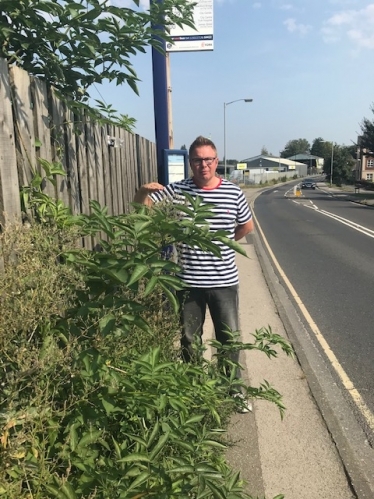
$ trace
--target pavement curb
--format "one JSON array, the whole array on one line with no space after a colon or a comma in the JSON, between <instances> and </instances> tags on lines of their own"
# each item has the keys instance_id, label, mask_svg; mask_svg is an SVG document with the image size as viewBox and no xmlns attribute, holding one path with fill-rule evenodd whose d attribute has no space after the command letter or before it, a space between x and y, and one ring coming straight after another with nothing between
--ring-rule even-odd
<instances>
[{"instance_id":1,"label":"pavement curb","mask_svg":"<svg viewBox=\"0 0 374 499\"><path fill-rule=\"evenodd\" d=\"M372 499L374 495L374 449L371 448L363 431L353 414L352 408L334 379L327 362L316 347L313 335L303 324L296 307L288 295L279 277L274 270L259 234L256 230L253 239L257 256L267 284L282 322L296 353L297 358L306 377L313 396L339 454L353 490L358 499ZM252 210L254 200L262 192L256 192L250 199Z\"/></svg>"}]
</instances>

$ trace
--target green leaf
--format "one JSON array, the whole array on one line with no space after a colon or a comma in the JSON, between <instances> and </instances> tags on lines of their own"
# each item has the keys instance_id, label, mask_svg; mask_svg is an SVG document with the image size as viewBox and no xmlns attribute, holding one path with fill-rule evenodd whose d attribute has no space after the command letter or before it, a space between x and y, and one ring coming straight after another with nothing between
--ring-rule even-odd
<instances>
[{"instance_id":1,"label":"green leaf","mask_svg":"<svg viewBox=\"0 0 374 499\"><path fill-rule=\"evenodd\" d=\"M103 406L107 414L108 415L109 415L115 411L118 407L114 401L103 396L101 400Z\"/></svg>"},{"instance_id":2,"label":"green leaf","mask_svg":"<svg viewBox=\"0 0 374 499\"><path fill-rule=\"evenodd\" d=\"M139 474L135 480L131 484L128 488L127 491L128 492L137 487L143 483L147 480L151 478L150 472L148 471L143 471L143 472Z\"/></svg>"},{"instance_id":3,"label":"green leaf","mask_svg":"<svg viewBox=\"0 0 374 499\"><path fill-rule=\"evenodd\" d=\"M67 175L61 163L57 162L55 162L51 164L50 169L50 175L58 175L65 176Z\"/></svg>"},{"instance_id":4,"label":"green leaf","mask_svg":"<svg viewBox=\"0 0 374 499\"><path fill-rule=\"evenodd\" d=\"M54 497L58 499L67 499L66 495L60 490L58 488L47 484L48 485L45 485L46 490Z\"/></svg>"},{"instance_id":5,"label":"green leaf","mask_svg":"<svg viewBox=\"0 0 374 499\"><path fill-rule=\"evenodd\" d=\"M139 237L140 233L142 233L144 230L149 228L152 227L153 223L152 219L148 219L148 220L136 222L134 226L134 228L138 237Z\"/></svg>"},{"instance_id":6,"label":"green leaf","mask_svg":"<svg viewBox=\"0 0 374 499\"><path fill-rule=\"evenodd\" d=\"M156 286L158 282L158 276L152 276L150 280L149 280L145 289L143 295L144 298L148 296L154 289Z\"/></svg>"},{"instance_id":7,"label":"green leaf","mask_svg":"<svg viewBox=\"0 0 374 499\"><path fill-rule=\"evenodd\" d=\"M177 411L182 411L186 410L186 408L185 404L178 399L176 398L169 398L169 403L173 409L174 409Z\"/></svg>"},{"instance_id":8,"label":"green leaf","mask_svg":"<svg viewBox=\"0 0 374 499\"><path fill-rule=\"evenodd\" d=\"M158 419L157 419L155 424L149 437L147 441L147 448L149 448L152 444L155 438L158 433L160 428L160 424Z\"/></svg>"},{"instance_id":9,"label":"green leaf","mask_svg":"<svg viewBox=\"0 0 374 499\"><path fill-rule=\"evenodd\" d=\"M204 439L202 442L202 444L207 445L210 447L215 447L223 449L226 449L227 447L226 445L216 441L207 439Z\"/></svg>"},{"instance_id":10,"label":"green leaf","mask_svg":"<svg viewBox=\"0 0 374 499\"><path fill-rule=\"evenodd\" d=\"M185 424L188 425L192 423L194 423L201 422L204 418L206 416L202 415L196 415L194 416L193 416L186 421Z\"/></svg>"},{"instance_id":11,"label":"green leaf","mask_svg":"<svg viewBox=\"0 0 374 499\"><path fill-rule=\"evenodd\" d=\"M185 288L186 287L179 277L177 277L165 274L161 274L159 277L159 281L164 282L168 284L174 288L172 289L180 290Z\"/></svg>"},{"instance_id":12,"label":"green leaf","mask_svg":"<svg viewBox=\"0 0 374 499\"><path fill-rule=\"evenodd\" d=\"M159 283L167 297L173 309L174 313L178 313L179 307L179 303L177 299L175 294L171 292L167 286L166 286L161 282L159 282Z\"/></svg>"},{"instance_id":13,"label":"green leaf","mask_svg":"<svg viewBox=\"0 0 374 499\"><path fill-rule=\"evenodd\" d=\"M127 284L129 287L133 284L138 281L148 273L149 269L146 265L142 264L138 264L135 268Z\"/></svg>"},{"instance_id":14,"label":"green leaf","mask_svg":"<svg viewBox=\"0 0 374 499\"><path fill-rule=\"evenodd\" d=\"M137 453L132 453L118 460L119 463L129 463L133 462L134 463L139 462L143 462L150 463L151 461L151 459L147 456L143 454Z\"/></svg>"},{"instance_id":15,"label":"green leaf","mask_svg":"<svg viewBox=\"0 0 374 499\"><path fill-rule=\"evenodd\" d=\"M65 482L61 487L61 492L63 492L66 498L67 499L77 499L77 496L71 485L67 482Z\"/></svg>"},{"instance_id":16,"label":"green leaf","mask_svg":"<svg viewBox=\"0 0 374 499\"><path fill-rule=\"evenodd\" d=\"M212 492L213 496L214 499L227 499L226 496L226 492L218 487L210 480L206 479L206 484Z\"/></svg>"},{"instance_id":17,"label":"green leaf","mask_svg":"<svg viewBox=\"0 0 374 499\"><path fill-rule=\"evenodd\" d=\"M115 318L113 314L108 314L106 315L100 319L99 324L99 328L102 334L106 335L110 333L114 330L115 324Z\"/></svg>"},{"instance_id":18,"label":"green leaf","mask_svg":"<svg viewBox=\"0 0 374 499\"><path fill-rule=\"evenodd\" d=\"M240 471L233 473L229 480L227 484L228 489L230 490L236 485L237 485L240 479ZM276 499L275 497L274 499Z\"/></svg>"},{"instance_id":19,"label":"green leaf","mask_svg":"<svg viewBox=\"0 0 374 499\"><path fill-rule=\"evenodd\" d=\"M150 455L150 458L152 462L161 451L164 447L169 438L170 434L169 432L168 432L161 436L161 437L154 448L153 449Z\"/></svg>"},{"instance_id":20,"label":"green leaf","mask_svg":"<svg viewBox=\"0 0 374 499\"><path fill-rule=\"evenodd\" d=\"M102 431L100 430L93 430L82 437L77 446L77 450L85 447L97 441L100 436L102 435Z\"/></svg>"},{"instance_id":21,"label":"green leaf","mask_svg":"<svg viewBox=\"0 0 374 499\"><path fill-rule=\"evenodd\" d=\"M125 268L119 269L113 269L101 267L100 270L106 275L119 282L123 284L129 285L128 280L129 275Z\"/></svg>"},{"instance_id":22,"label":"green leaf","mask_svg":"<svg viewBox=\"0 0 374 499\"><path fill-rule=\"evenodd\" d=\"M77 428L81 426L81 424L79 423L74 423L70 428L69 432L70 440L70 447L72 451L76 451L75 450L78 444L78 435L76 429Z\"/></svg>"},{"instance_id":23,"label":"green leaf","mask_svg":"<svg viewBox=\"0 0 374 499\"><path fill-rule=\"evenodd\" d=\"M140 316L136 316L135 318L134 316L134 324L139 328L148 333L151 333L152 331L150 327L146 321L141 317Z\"/></svg>"},{"instance_id":24,"label":"green leaf","mask_svg":"<svg viewBox=\"0 0 374 499\"><path fill-rule=\"evenodd\" d=\"M196 448L194 445L189 442L180 440L176 442L176 446L177 444L179 448L180 447L187 450L187 451L191 453L195 452Z\"/></svg>"},{"instance_id":25,"label":"green leaf","mask_svg":"<svg viewBox=\"0 0 374 499\"><path fill-rule=\"evenodd\" d=\"M115 439L113 435L112 434L112 439L116 455L119 460L121 459L122 455L121 449L118 443Z\"/></svg>"},{"instance_id":26,"label":"green leaf","mask_svg":"<svg viewBox=\"0 0 374 499\"><path fill-rule=\"evenodd\" d=\"M174 468L168 471L170 473L174 473L191 474L195 473L195 470L193 466L189 465L184 465L186 466L182 466Z\"/></svg>"},{"instance_id":27,"label":"green leaf","mask_svg":"<svg viewBox=\"0 0 374 499\"><path fill-rule=\"evenodd\" d=\"M35 187L40 187L41 184L43 180L39 173L36 173L33 178L31 182L31 186L37 188Z\"/></svg>"}]
</instances>

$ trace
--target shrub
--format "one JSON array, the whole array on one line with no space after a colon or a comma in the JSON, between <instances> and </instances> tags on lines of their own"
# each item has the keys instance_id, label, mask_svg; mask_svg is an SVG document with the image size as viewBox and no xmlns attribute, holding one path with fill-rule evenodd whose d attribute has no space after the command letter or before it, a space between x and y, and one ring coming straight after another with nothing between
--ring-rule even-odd
<instances>
[{"instance_id":1,"label":"shrub","mask_svg":"<svg viewBox=\"0 0 374 499\"><path fill-rule=\"evenodd\" d=\"M212 341L217 352L213 360L209 362L199 355L195 364L180 363L175 341L178 333L177 304L173 292L183 286L174 275L178 264L161 256L162 248L186 240L203 248L218 252L214 239L227 240L222 230L210 235L204 222L210 209L191 199L192 207L181 206L181 210L191 212L193 220L176 222L174 212L167 213L162 205L151 210L143 206L127 216L111 217L96 202L92 203L92 215L76 219L80 229L54 228L50 218L47 225L7 228L1 238L5 265L0 284L5 291L1 295L2 305L7 308L7 327L1 329L1 369L4 380L0 388L0 442L2 457L0 472L0 493L8 499L76 498L123 499L141 497L246 498L239 475L230 469L224 458L224 430L235 403L228 394L237 384L234 374L237 366L231 365L231 377L225 376L229 362L225 354L231 349L260 349L270 357L276 355L272 345L279 344L287 354L291 352L289 344L269 330L257 331L252 344L241 344L234 333L232 343L224 346ZM74 235L87 234L96 236L104 232L100 253L74 248ZM249 395L273 401L283 410L280 394L265 383L259 387L245 387ZM22 289L22 299L15 307L12 303L11 293ZM227 242L236 248L238 243Z\"/></svg>"},{"instance_id":2,"label":"shrub","mask_svg":"<svg viewBox=\"0 0 374 499\"><path fill-rule=\"evenodd\" d=\"M81 274L73 267L60 264L60 260L64 252L74 248L77 235L76 229L61 230L55 227L49 227L36 224L23 226L19 223L2 230L0 246L4 269L0 277L0 306L1 312L0 331L1 351L5 351L8 346L8 337L17 336L19 345L23 342L29 344L36 330L53 325L56 319L71 303L72 297L79 289L83 289L85 285Z\"/></svg>"}]
</instances>

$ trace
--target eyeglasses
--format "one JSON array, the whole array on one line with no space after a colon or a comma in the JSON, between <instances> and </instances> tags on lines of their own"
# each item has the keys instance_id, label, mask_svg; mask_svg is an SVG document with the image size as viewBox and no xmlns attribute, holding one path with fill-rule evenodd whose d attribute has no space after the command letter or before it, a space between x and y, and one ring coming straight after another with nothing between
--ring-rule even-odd
<instances>
[{"instance_id":1,"label":"eyeglasses","mask_svg":"<svg viewBox=\"0 0 374 499\"><path fill-rule=\"evenodd\" d=\"M216 157L208 157L204 158L193 158L190 160L192 164L196 165L200 165L204 163L204 161L207 166L211 166L212 164L216 159Z\"/></svg>"}]
</instances>

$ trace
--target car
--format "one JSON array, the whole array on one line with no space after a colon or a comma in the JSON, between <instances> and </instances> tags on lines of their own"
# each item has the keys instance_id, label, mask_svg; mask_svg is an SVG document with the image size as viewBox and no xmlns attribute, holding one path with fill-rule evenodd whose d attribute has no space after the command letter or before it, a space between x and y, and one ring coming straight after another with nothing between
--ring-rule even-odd
<instances>
[{"instance_id":1,"label":"car","mask_svg":"<svg viewBox=\"0 0 374 499\"><path fill-rule=\"evenodd\" d=\"M304 180L301 184L301 189L305 189L309 188L314 189L316 188L316 183L312 180Z\"/></svg>"}]
</instances>

